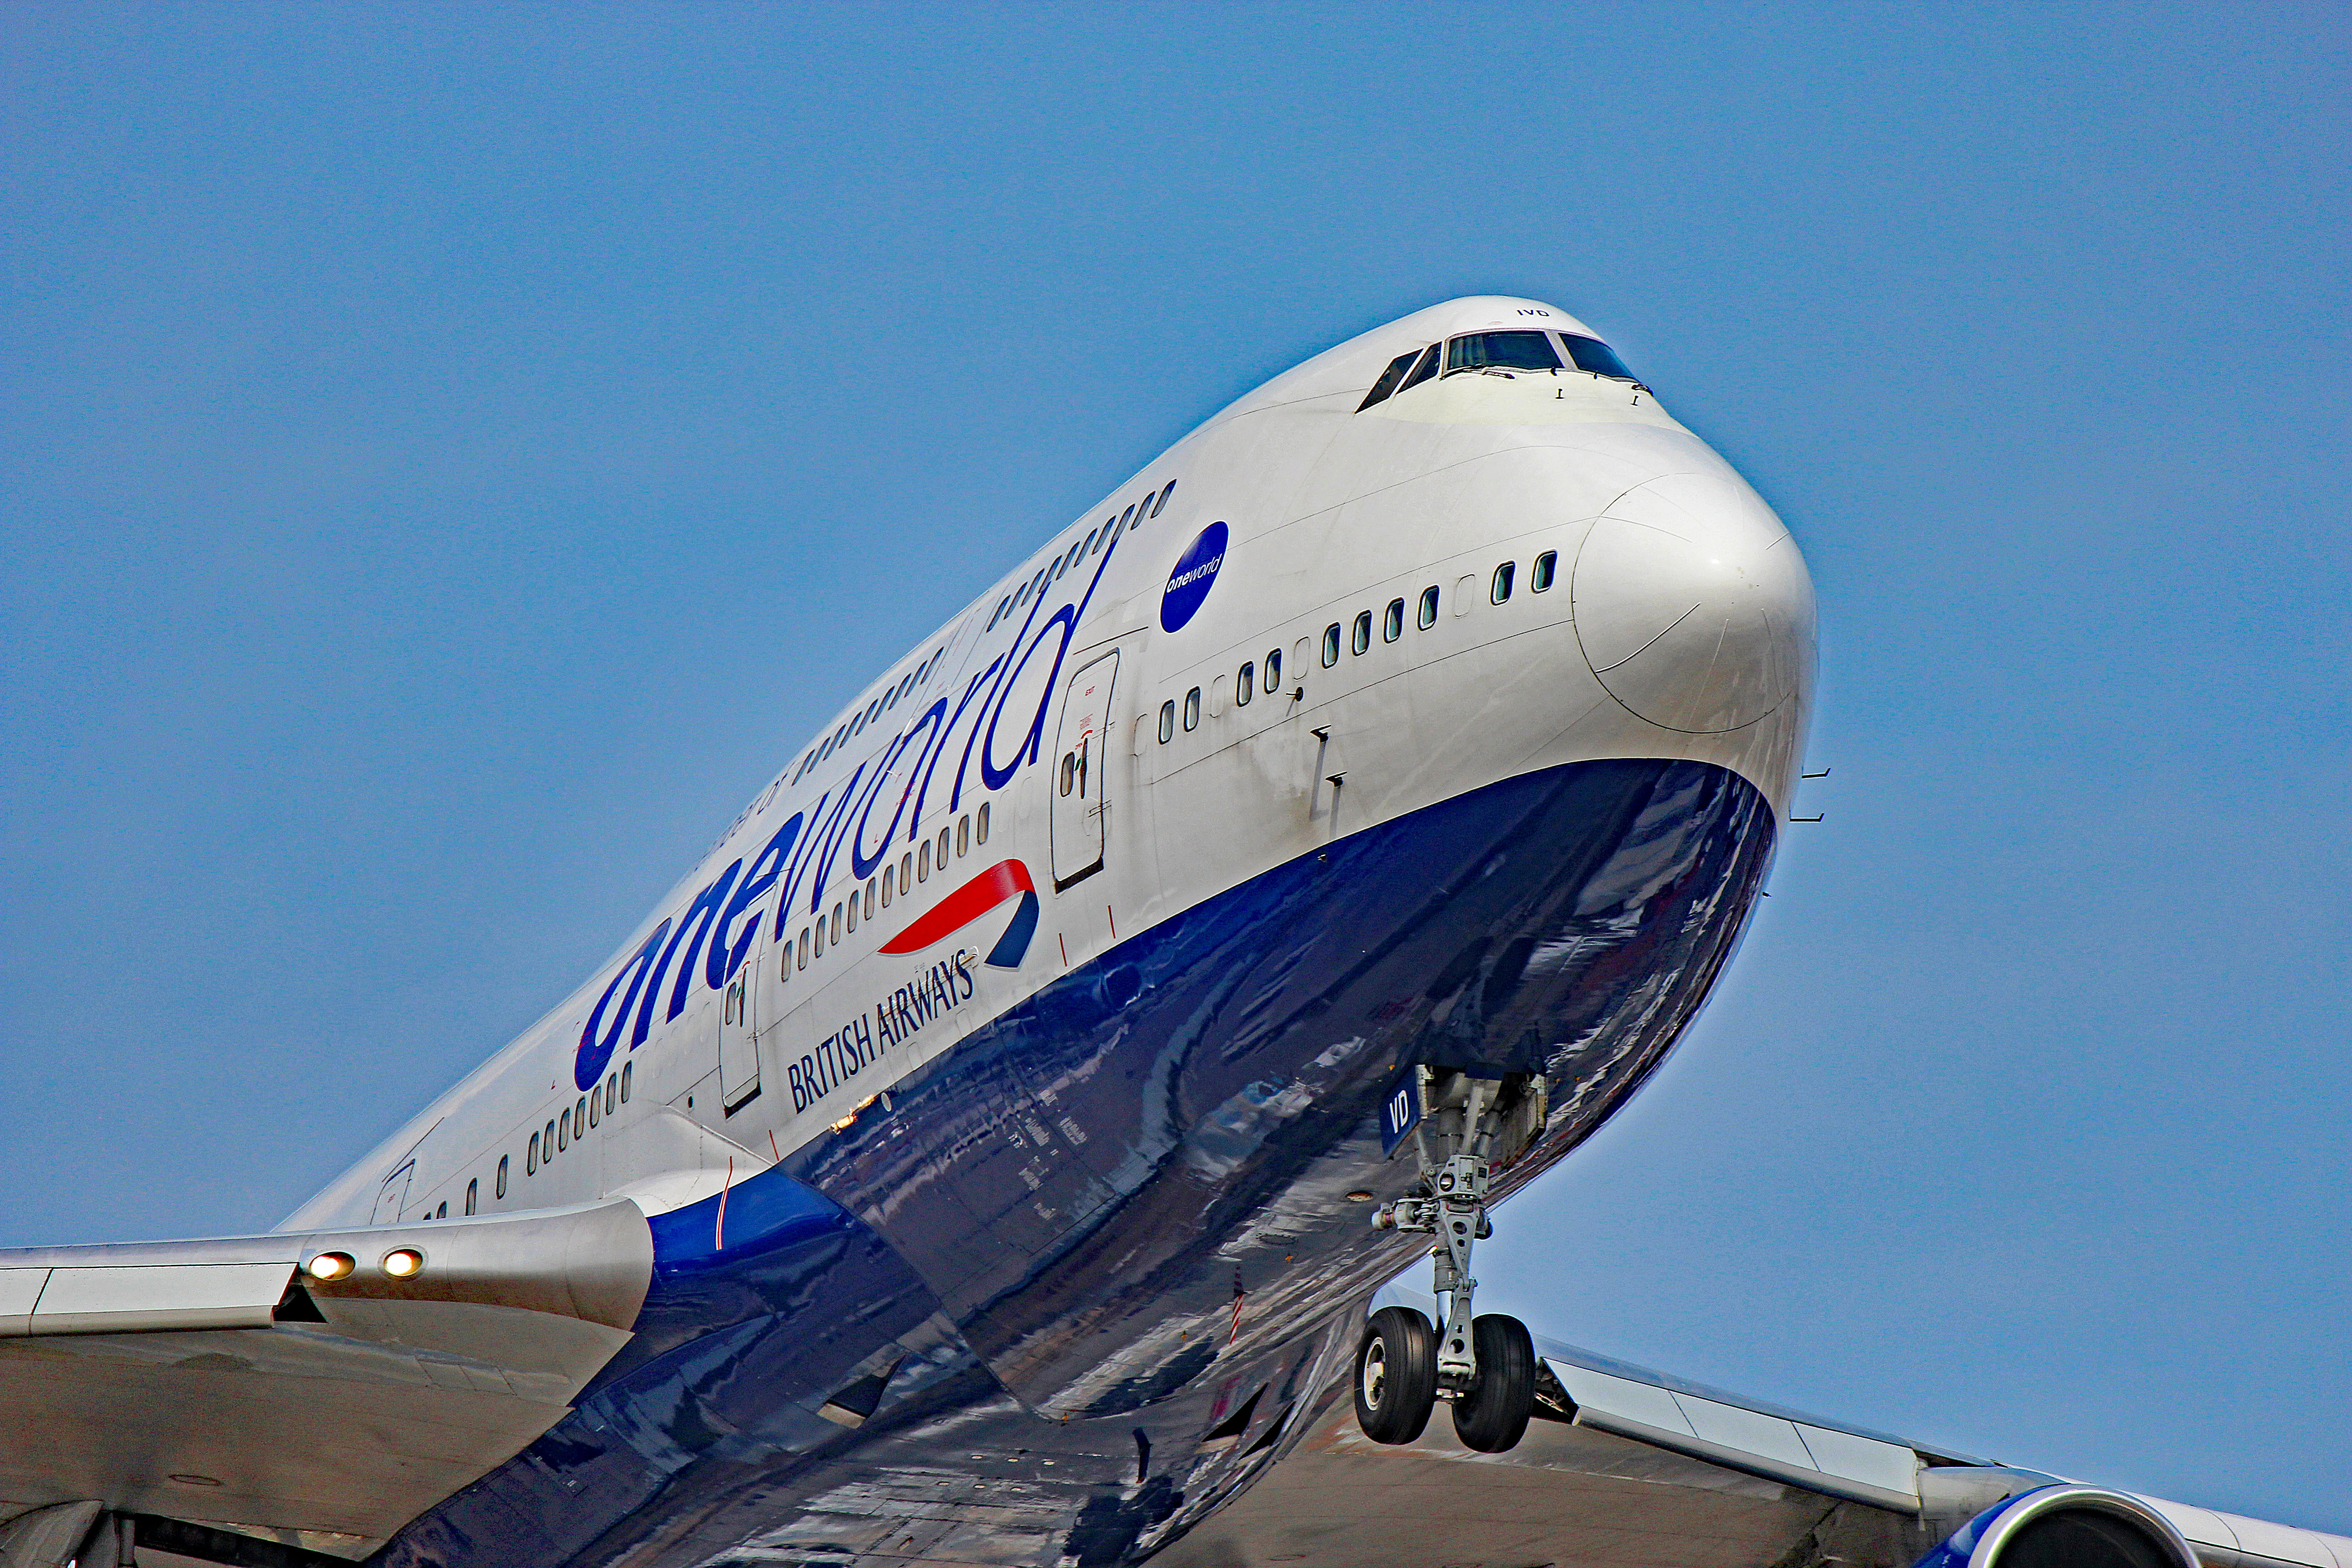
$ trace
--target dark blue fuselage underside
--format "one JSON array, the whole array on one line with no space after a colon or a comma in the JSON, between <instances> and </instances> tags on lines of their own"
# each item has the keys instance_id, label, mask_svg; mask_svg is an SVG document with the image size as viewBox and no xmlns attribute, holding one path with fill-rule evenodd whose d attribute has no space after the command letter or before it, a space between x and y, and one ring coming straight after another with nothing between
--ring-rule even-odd
<instances>
[{"instance_id":1,"label":"dark blue fuselage underside","mask_svg":"<svg viewBox=\"0 0 2352 1568\"><path fill-rule=\"evenodd\" d=\"M1567 765L1507 780L1329 844L1179 913L1066 973L892 1088L889 1101L728 1194L722 1242L716 1198L655 1218L656 1277L631 1343L541 1441L405 1530L380 1561L411 1564L723 1563L740 1542L768 1562L989 1552L984 1559L1117 1563L1152 1548L1238 1490L1285 1450L1353 1349L1355 1311L1421 1245L1370 1229L1353 1193L1397 1195L1417 1174L1407 1150L1382 1157L1379 1104L1412 1064L1547 1074L1552 1109L1542 1141L1505 1178L1514 1191L1582 1140L1644 1079L1696 1013L1738 940L1775 845L1774 813L1755 788L1727 770L1692 762L1610 761Z\"/></svg>"}]
</instances>

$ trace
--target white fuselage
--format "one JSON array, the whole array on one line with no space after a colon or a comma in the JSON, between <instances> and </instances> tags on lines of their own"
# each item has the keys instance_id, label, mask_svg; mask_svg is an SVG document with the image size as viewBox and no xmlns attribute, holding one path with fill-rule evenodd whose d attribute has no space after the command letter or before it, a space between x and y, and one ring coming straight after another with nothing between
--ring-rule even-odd
<instances>
[{"instance_id":1,"label":"white fuselage","mask_svg":"<svg viewBox=\"0 0 2352 1568\"><path fill-rule=\"evenodd\" d=\"M1476 298L1433 307L1322 353L1213 416L879 677L748 806L698 865L582 987L285 1221L285 1229L562 1205L619 1193L658 1214L719 1191L818 1139L971 1031L1112 943L1326 843L1505 778L1564 763L1609 758L1689 759L1733 769L1784 811L1811 705L1813 606L1802 561L1781 524L1731 468L1633 383L1574 370L1448 373L1357 410L1381 367L1414 347L1490 328L1587 331L1566 314L1527 300ZM949 894L1009 860L1023 867L1039 899L1035 931L1013 968L986 962L1018 891L919 951L884 952ZM1220 522L1223 549L1183 559ZM1191 600L1191 617L1166 630L1164 607Z\"/></svg>"}]
</instances>

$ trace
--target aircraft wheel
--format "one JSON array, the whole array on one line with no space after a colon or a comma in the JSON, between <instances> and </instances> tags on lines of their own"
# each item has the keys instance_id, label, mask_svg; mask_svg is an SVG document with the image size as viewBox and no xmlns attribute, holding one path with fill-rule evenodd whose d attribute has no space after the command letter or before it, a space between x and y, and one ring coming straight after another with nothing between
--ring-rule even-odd
<instances>
[{"instance_id":1,"label":"aircraft wheel","mask_svg":"<svg viewBox=\"0 0 2352 1568\"><path fill-rule=\"evenodd\" d=\"M1407 1443L1421 1436L1433 1410L1436 1392L1435 1336L1429 1321L1415 1309L1391 1305L1372 1315L1360 1340L1356 1367L1355 1409L1361 1430L1374 1441L1392 1445Z\"/></svg>"},{"instance_id":2,"label":"aircraft wheel","mask_svg":"<svg viewBox=\"0 0 2352 1568\"><path fill-rule=\"evenodd\" d=\"M1466 1447L1480 1452L1505 1452L1517 1446L1531 1416L1534 1400L1536 1360L1528 1330L1513 1316L1492 1314L1475 1317L1472 1328L1477 1374L1470 1388L1453 1401L1453 1417L1456 1435Z\"/></svg>"}]
</instances>

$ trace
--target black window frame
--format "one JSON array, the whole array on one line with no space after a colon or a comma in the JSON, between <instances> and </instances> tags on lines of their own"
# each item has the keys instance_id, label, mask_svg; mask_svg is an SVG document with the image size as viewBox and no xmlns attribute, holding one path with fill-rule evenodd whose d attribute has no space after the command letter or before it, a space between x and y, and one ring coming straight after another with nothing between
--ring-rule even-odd
<instances>
[{"instance_id":1,"label":"black window frame","mask_svg":"<svg viewBox=\"0 0 2352 1568\"><path fill-rule=\"evenodd\" d=\"M1361 412L1386 399L1400 389L1399 384L1419 359L1424 349L1417 348L1395 358L1384 370L1359 405L1357 412Z\"/></svg>"},{"instance_id":2,"label":"black window frame","mask_svg":"<svg viewBox=\"0 0 2352 1568\"><path fill-rule=\"evenodd\" d=\"M1598 338L1562 331L1556 334L1573 368L1597 377L1620 381L1637 385L1642 384L1610 344ZM1580 353L1579 345L1591 345Z\"/></svg>"},{"instance_id":3,"label":"black window frame","mask_svg":"<svg viewBox=\"0 0 2352 1568\"><path fill-rule=\"evenodd\" d=\"M1570 368L1569 360L1562 357L1560 346L1548 331L1534 329L1493 329L1475 332L1457 334L1446 340L1444 376L1491 368L1505 372L1518 371L1533 374ZM1481 358L1474 359L1460 346L1504 337L1533 340L1554 360L1551 364L1523 364L1502 360Z\"/></svg>"},{"instance_id":4,"label":"black window frame","mask_svg":"<svg viewBox=\"0 0 2352 1568\"><path fill-rule=\"evenodd\" d=\"M1435 376L1442 363L1443 343L1433 343L1423 350L1416 360L1412 368L1392 395L1401 395Z\"/></svg>"}]
</instances>

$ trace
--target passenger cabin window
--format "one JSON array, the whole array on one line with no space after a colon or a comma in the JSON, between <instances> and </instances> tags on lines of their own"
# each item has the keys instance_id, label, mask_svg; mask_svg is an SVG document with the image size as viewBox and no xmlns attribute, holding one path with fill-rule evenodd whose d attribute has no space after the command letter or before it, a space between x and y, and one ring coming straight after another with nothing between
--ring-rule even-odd
<instances>
[{"instance_id":1,"label":"passenger cabin window","mask_svg":"<svg viewBox=\"0 0 2352 1568\"><path fill-rule=\"evenodd\" d=\"M1631 382L1638 380L1611 348L1597 339L1562 332L1560 339L1576 368L1601 376Z\"/></svg>"},{"instance_id":2,"label":"passenger cabin window","mask_svg":"<svg viewBox=\"0 0 2352 1568\"><path fill-rule=\"evenodd\" d=\"M463 1215L470 1216L477 1212L478 1191L478 1178L469 1180L466 1190L463 1207Z\"/></svg>"},{"instance_id":3,"label":"passenger cabin window","mask_svg":"<svg viewBox=\"0 0 2352 1568\"><path fill-rule=\"evenodd\" d=\"M1515 563L1507 561L1496 567L1492 579L1491 593L1492 603L1501 605L1508 601L1512 595Z\"/></svg>"},{"instance_id":4,"label":"passenger cabin window","mask_svg":"<svg viewBox=\"0 0 2352 1568\"><path fill-rule=\"evenodd\" d=\"M535 1131L530 1134L527 1150L526 1174L534 1174L540 1163L541 1134Z\"/></svg>"},{"instance_id":5,"label":"passenger cabin window","mask_svg":"<svg viewBox=\"0 0 2352 1568\"><path fill-rule=\"evenodd\" d=\"M1360 656L1368 652L1371 639L1372 617L1370 610L1359 612L1353 622L1350 646L1353 653Z\"/></svg>"},{"instance_id":6,"label":"passenger cabin window","mask_svg":"<svg viewBox=\"0 0 2352 1568\"><path fill-rule=\"evenodd\" d=\"M917 869L916 873L918 881L927 881L930 868L930 843L927 837L920 846L917 860Z\"/></svg>"},{"instance_id":7,"label":"passenger cabin window","mask_svg":"<svg viewBox=\"0 0 2352 1568\"><path fill-rule=\"evenodd\" d=\"M968 816L959 819L956 833L956 854L960 859L969 852L971 819Z\"/></svg>"},{"instance_id":8,"label":"passenger cabin window","mask_svg":"<svg viewBox=\"0 0 2352 1568\"><path fill-rule=\"evenodd\" d=\"M1431 585L1424 588L1420 597L1417 616L1417 628L1425 630L1431 628L1437 619L1440 592L1438 585Z\"/></svg>"},{"instance_id":9,"label":"passenger cabin window","mask_svg":"<svg viewBox=\"0 0 2352 1568\"><path fill-rule=\"evenodd\" d=\"M615 1107L616 1075L608 1074L604 1088L604 1112L608 1116L612 1114Z\"/></svg>"},{"instance_id":10,"label":"passenger cabin window","mask_svg":"<svg viewBox=\"0 0 2352 1568\"><path fill-rule=\"evenodd\" d=\"M510 1156L502 1155L496 1169L494 1182L494 1196L502 1201L507 1195Z\"/></svg>"},{"instance_id":11,"label":"passenger cabin window","mask_svg":"<svg viewBox=\"0 0 2352 1568\"><path fill-rule=\"evenodd\" d=\"M562 1113L560 1120L557 1144L559 1150L567 1148L571 1138L572 1117L571 1110L567 1108Z\"/></svg>"},{"instance_id":12,"label":"passenger cabin window","mask_svg":"<svg viewBox=\"0 0 2352 1568\"><path fill-rule=\"evenodd\" d=\"M1167 502L1176 487L1177 481L1171 479L1164 488L1151 506L1150 516L1156 517L1163 510Z\"/></svg>"},{"instance_id":13,"label":"passenger cabin window","mask_svg":"<svg viewBox=\"0 0 2352 1568\"><path fill-rule=\"evenodd\" d=\"M1404 601L1401 598L1391 600L1384 614L1382 630L1384 642L1393 643L1400 638L1403 628L1404 612Z\"/></svg>"},{"instance_id":14,"label":"passenger cabin window","mask_svg":"<svg viewBox=\"0 0 2352 1568\"><path fill-rule=\"evenodd\" d=\"M1158 725L1158 740L1164 744L1173 740L1175 723L1175 702L1171 700L1163 702L1160 710Z\"/></svg>"},{"instance_id":15,"label":"passenger cabin window","mask_svg":"<svg viewBox=\"0 0 2352 1568\"><path fill-rule=\"evenodd\" d=\"M1336 665L1339 656L1341 627L1337 622L1326 627L1322 637L1321 653L1321 664L1327 668Z\"/></svg>"},{"instance_id":16,"label":"passenger cabin window","mask_svg":"<svg viewBox=\"0 0 2352 1568\"><path fill-rule=\"evenodd\" d=\"M1562 362L1548 333L1538 331L1482 332L1454 338L1447 342L1445 374L1487 368L1545 371L1563 369Z\"/></svg>"},{"instance_id":17,"label":"passenger cabin window","mask_svg":"<svg viewBox=\"0 0 2352 1568\"><path fill-rule=\"evenodd\" d=\"M620 1099L624 1104L630 1100L634 1066L633 1062L625 1065L620 1077Z\"/></svg>"},{"instance_id":18,"label":"passenger cabin window","mask_svg":"<svg viewBox=\"0 0 2352 1568\"><path fill-rule=\"evenodd\" d=\"M551 1163L553 1153L557 1152L558 1147L555 1135L556 1122L551 1120L546 1123L542 1139L542 1163Z\"/></svg>"},{"instance_id":19,"label":"passenger cabin window","mask_svg":"<svg viewBox=\"0 0 2352 1568\"><path fill-rule=\"evenodd\" d=\"M1531 592L1539 594L1549 590L1553 583L1556 571L1557 552L1547 551L1536 557L1531 566L1529 588Z\"/></svg>"},{"instance_id":20,"label":"passenger cabin window","mask_svg":"<svg viewBox=\"0 0 2352 1568\"><path fill-rule=\"evenodd\" d=\"M1267 651L1264 663L1264 690L1269 696L1273 695L1281 685L1282 652L1277 648Z\"/></svg>"},{"instance_id":21,"label":"passenger cabin window","mask_svg":"<svg viewBox=\"0 0 2352 1568\"><path fill-rule=\"evenodd\" d=\"M988 838L991 811L989 805L983 803L976 815L974 824L974 838L976 843L984 845Z\"/></svg>"},{"instance_id":22,"label":"passenger cabin window","mask_svg":"<svg viewBox=\"0 0 2352 1568\"><path fill-rule=\"evenodd\" d=\"M1389 364L1368 393L1357 410L1360 412L1386 399L1395 392L1423 351L1413 350L1399 356Z\"/></svg>"},{"instance_id":23,"label":"passenger cabin window","mask_svg":"<svg viewBox=\"0 0 2352 1568\"><path fill-rule=\"evenodd\" d=\"M881 903L885 910L888 907L894 895L897 869L896 865L885 866L882 878L881 893Z\"/></svg>"},{"instance_id":24,"label":"passenger cabin window","mask_svg":"<svg viewBox=\"0 0 2352 1568\"><path fill-rule=\"evenodd\" d=\"M1189 690L1184 700L1183 729L1189 732L1196 729L1200 721L1202 692L1200 688L1194 687Z\"/></svg>"},{"instance_id":25,"label":"passenger cabin window","mask_svg":"<svg viewBox=\"0 0 2352 1568\"><path fill-rule=\"evenodd\" d=\"M1235 699L1237 706L1246 706L1252 701L1255 691L1256 667L1255 663L1245 661L1239 668L1236 678Z\"/></svg>"}]
</instances>

